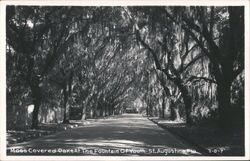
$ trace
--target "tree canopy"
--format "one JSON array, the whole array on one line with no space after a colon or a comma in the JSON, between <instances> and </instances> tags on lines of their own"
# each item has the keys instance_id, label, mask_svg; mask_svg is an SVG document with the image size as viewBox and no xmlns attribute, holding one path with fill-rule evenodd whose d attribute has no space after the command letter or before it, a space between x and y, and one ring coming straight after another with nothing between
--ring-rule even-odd
<instances>
[{"instance_id":1,"label":"tree canopy","mask_svg":"<svg viewBox=\"0 0 250 161\"><path fill-rule=\"evenodd\" d=\"M188 6L184 7L172 6L128 6L106 7L102 6L88 7L66 6L7 6L6 15L6 23L7 97L7 110L17 105L22 106L33 103L34 107L32 114L32 128L37 128L39 121L39 111L45 106L62 108L64 112L63 117L63 123L68 123L73 115L79 115L81 119L119 114L129 107L138 108L141 113L145 112L149 116L159 116L165 118L186 120L187 125L192 125L203 119L216 119L224 127L230 127L232 123L240 120L244 111L244 7ZM169 111L168 115L164 114Z\"/></svg>"}]
</instances>

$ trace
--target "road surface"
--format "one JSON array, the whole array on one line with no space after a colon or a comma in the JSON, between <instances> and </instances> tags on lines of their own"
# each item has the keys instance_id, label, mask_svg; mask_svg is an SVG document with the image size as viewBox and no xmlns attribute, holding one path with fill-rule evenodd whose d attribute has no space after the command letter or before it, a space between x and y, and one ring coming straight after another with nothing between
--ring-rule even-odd
<instances>
[{"instance_id":1,"label":"road surface","mask_svg":"<svg viewBox=\"0 0 250 161\"><path fill-rule=\"evenodd\" d=\"M101 156L187 156L202 155L192 147L169 132L161 128L146 118L138 114L124 114L119 116L115 116L107 119L102 119L85 126L57 133L27 142L21 143L8 148L7 153L9 155L55 155L76 156L80 155Z\"/></svg>"}]
</instances>

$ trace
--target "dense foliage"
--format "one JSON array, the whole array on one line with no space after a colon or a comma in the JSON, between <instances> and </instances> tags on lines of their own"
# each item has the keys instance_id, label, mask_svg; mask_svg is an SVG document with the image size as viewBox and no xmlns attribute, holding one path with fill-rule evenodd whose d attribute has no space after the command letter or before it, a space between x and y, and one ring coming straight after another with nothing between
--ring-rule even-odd
<instances>
[{"instance_id":1,"label":"dense foliage","mask_svg":"<svg viewBox=\"0 0 250 161\"><path fill-rule=\"evenodd\" d=\"M63 123L69 123L70 119L81 119L94 118L123 113L126 108L137 108L139 112L144 113L148 116L155 116L178 121L185 120L188 125L205 122L215 121L227 129L235 123L242 123L244 111L244 7L238 7L105 7L67 7L25 6L7 6L6 25L7 93L7 114L9 122L14 119L17 109L24 109L33 104L31 127L36 128L43 117L51 117L50 120L57 122L58 108ZM24 110L25 117L28 112Z\"/></svg>"}]
</instances>

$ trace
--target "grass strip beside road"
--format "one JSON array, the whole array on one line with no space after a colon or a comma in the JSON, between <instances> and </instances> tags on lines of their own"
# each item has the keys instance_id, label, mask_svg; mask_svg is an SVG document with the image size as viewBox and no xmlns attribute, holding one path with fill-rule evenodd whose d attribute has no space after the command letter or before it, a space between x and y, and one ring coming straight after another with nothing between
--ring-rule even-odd
<instances>
[{"instance_id":1,"label":"grass strip beside road","mask_svg":"<svg viewBox=\"0 0 250 161\"><path fill-rule=\"evenodd\" d=\"M29 141L40 137L43 136L49 135L62 131L75 128L77 127L84 126L84 125L89 122L85 121L87 122L73 122L66 124L61 123L59 124L55 123L43 124L39 124L38 129L33 129L11 130L7 130L7 146L9 146L13 144L20 143L25 141Z\"/></svg>"},{"instance_id":2,"label":"grass strip beside road","mask_svg":"<svg viewBox=\"0 0 250 161\"><path fill-rule=\"evenodd\" d=\"M173 134L184 140L190 144L191 145L195 146L199 152L206 156L244 156L244 130L241 128L234 128L229 132L230 131L225 132L221 130L217 127L193 126L188 127L183 123L174 123L170 121L152 118L148 118L155 123L159 126L167 130Z\"/></svg>"}]
</instances>

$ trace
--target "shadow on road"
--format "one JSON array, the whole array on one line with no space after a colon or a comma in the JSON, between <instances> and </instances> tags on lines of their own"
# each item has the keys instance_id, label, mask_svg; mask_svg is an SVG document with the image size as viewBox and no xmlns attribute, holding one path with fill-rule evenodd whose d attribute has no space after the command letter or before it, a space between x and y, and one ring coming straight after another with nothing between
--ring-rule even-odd
<instances>
[{"instance_id":1,"label":"shadow on road","mask_svg":"<svg viewBox=\"0 0 250 161\"><path fill-rule=\"evenodd\" d=\"M191 155L201 155L195 149L165 130L159 127L147 119L138 114L125 114L123 115L97 121L85 126L48 136L35 140L10 147L8 150L8 155L144 155L142 156L152 155L169 156L167 155L175 156L184 155L182 156ZM15 149L24 150L24 153L15 152ZM45 149L42 153L41 149ZM29 152L33 150L35 152Z\"/></svg>"}]
</instances>

